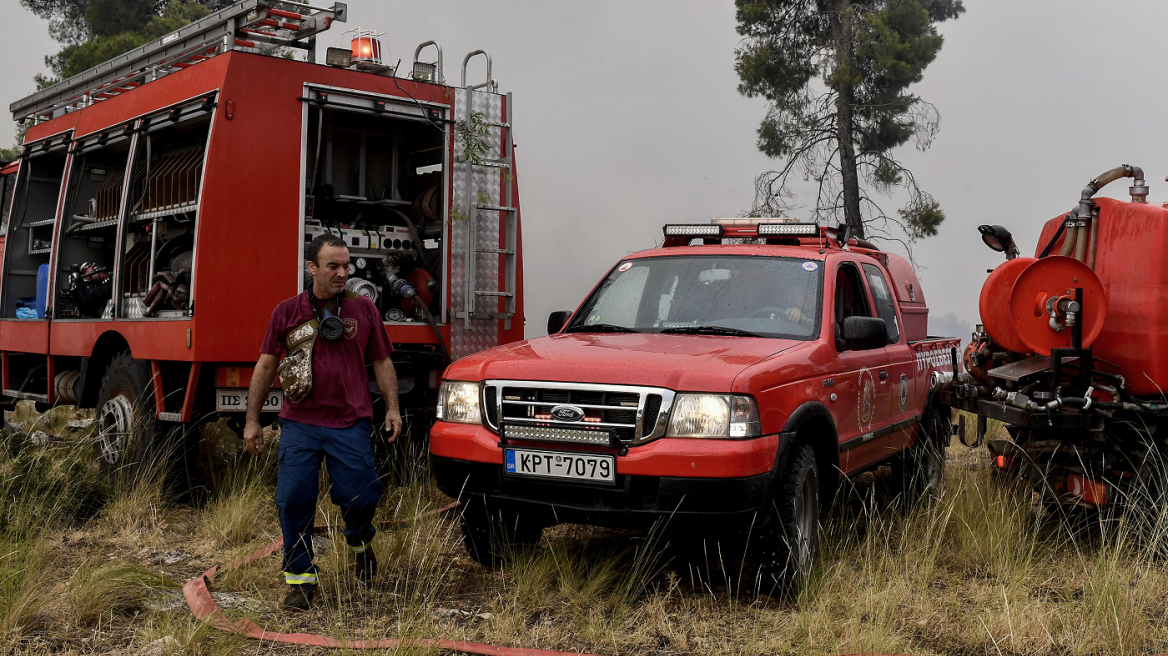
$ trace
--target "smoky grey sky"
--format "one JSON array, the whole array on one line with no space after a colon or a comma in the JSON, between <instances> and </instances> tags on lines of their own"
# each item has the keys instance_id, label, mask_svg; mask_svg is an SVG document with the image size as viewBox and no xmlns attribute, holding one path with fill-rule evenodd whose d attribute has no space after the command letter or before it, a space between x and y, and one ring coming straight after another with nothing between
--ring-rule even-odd
<instances>
[{"instance_id":1,"label":"smoky grey sky","mask_svg":"<svg viewBox=\"0 0 1168 656\"><path fill-rule=\"evenodd\" d=\"M463 54L479 47L490 51L501 90L513 92L525 255L527 336L542 336L549 311L575 307L607 269L624 254L655 246L665 222L705 222L716 216L735 216L751 207L754 176L776 165L755 148L755 130L766 109L765 101L740 97L733 67L736 36L733 3L690 0L551 2L544 0L493 2L434 0L422 3L350 0L350 23L323 36L327 45L342 45L342 30L359 26L385 32L386 60L410 62L416 44L432 38L443 44L446 79L457 82ZM987 270L1003 258L982 245L975 226L998 222L1011 229L1024 254L1032 254L1042 222L1073 207L1086 181L1123 162L1145 167L1151 188L1150 203L1168 200L1163 179L1168 169L1154 153L1166 141L1156 117L1168 96L1159 79L1159 65L1165 61L1168 3L1156 0L1105 2L1077 0L966 0L967 14L940 27L946 44L914 92L935 105L941 114L941 131L926 153L906 145L899 153L922 187L939 200L948 217L938 236L916 243L914 253L931 312L931 332L965 331L978 321L977 298ZM44 23L13 0L1 0L0 47L5 64L0 70L4 106L33 90L32 74L44 71L43 56L58 50ZM1102 195L1125 198L1129 180L1106 187ZM475 82L483 76L480 59L470 75ZM11 144L10 130L3 130L0 145Z\"/></svg>"}]
</instances>

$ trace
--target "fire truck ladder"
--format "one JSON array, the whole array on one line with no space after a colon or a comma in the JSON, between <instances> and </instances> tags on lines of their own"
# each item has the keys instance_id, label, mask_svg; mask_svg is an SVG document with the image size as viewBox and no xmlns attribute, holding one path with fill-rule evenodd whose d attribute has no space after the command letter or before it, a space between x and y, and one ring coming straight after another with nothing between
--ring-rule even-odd
<instances>
[{"instance_id":1,"label":"fire truck ladder","mask_svg":"<svg viewBox=\"0 0 1168 656\"><path fill-rule=\"evenodd\" d=\"M473 174L475 166L499 169L502 176L503 192L500 205L479 202L474 194L468 194L466 215L470 218L467 245L467 273L465 326L469 327L472 319L504 319L504 329L510 329L515 310L516 294L517 212L513 198L514 149L512 123L512 93L507 93L506 98L506 112L500 123L490 124L503 130L505 134L504 158L500 160L485 160L473 166L468 166L466 176L468 189L473 189ZM497 280L484 282L494 288L478 289L477 266L480 257L496 257L504 255L504 290L499 292ZM502 248L498 247L498 243L479 245L477 239L479 219L484 212L498 212L504 239ZM479 297L505 298L503 312L497 312L497 303L491 305L491 311L477 311ZM476 87L465 87L465 68L463 84L467 98L467 108L471 107L471 95Z\"/></svg>"},{"instance_id":2,"label":"fire truck ladder","mask_svg":"<svg viewBox=\"0 0 1168 656\"><path fill-rule=\"evenodd\" d=\"M289 0L279 0L279 6L293 7L303 13L273 8L274 0L244 0L209 15L157 40L130 51L9 105L15 121L31 119L37 122L51 119L128 91L163 76L181 70L218 54L234 50L260 52L260 45L307 50L307 61L315 62L316 34L329 29L334 21L346 22L347 4L337 1L328 10Z\"/></svg>"}]
</instances>

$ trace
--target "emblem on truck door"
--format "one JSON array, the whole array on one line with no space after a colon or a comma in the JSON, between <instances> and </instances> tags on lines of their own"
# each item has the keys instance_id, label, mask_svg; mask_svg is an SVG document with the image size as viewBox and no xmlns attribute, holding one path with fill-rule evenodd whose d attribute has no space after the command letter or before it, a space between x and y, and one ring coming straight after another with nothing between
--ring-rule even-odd
<instances>
[{"instance_id":1,"label":"emblem on truck door","mask_svg":"<svg viewBox=\"0 0 1168 656\"><path fill-rule=\"evenodd\" d=\"M578 407L567 405L559 405L552 408L550 414L554 420L564 422L579 422L584 416L584 410Z\"/></svg>"}]
</instances>

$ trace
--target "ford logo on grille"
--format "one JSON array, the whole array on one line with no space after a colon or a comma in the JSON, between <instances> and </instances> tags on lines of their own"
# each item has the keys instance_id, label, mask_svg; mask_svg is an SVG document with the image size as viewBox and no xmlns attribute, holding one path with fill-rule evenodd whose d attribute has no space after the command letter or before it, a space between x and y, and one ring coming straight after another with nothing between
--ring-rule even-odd
<instances>
[{"instance_id":1,"label":"ford logo on grille","mask_svg":"<svg viewBox=\"0 0 1168 656\"><path fill-rule=\"evenodd\" d=\"M576 406L564 405L559 405L552 408L550 414L554 420L564 422L579 422L585 415L584 410Z\"/></svg>"}]
</instances>

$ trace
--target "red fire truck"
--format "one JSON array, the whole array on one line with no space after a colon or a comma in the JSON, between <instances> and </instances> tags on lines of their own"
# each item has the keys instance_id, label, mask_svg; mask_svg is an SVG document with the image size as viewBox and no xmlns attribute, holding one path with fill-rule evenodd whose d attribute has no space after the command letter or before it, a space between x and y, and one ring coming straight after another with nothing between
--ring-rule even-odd
<instances>
[{"instance_id":1,"label":"red fire truck","mask_svg":"<svg viewBox=\"0 0 1168 656\"><path fill-rule=\"evenodd\" d=\"M131 467L156 445L156 435L219 413L243 413L250 376L272 308L305 288L304 247L317 234L331 232L348 242L353 263L348 288L375 301L392 342L404 409L431 414L440 374L447 361L524 336L519 202L511 124L512 96L498 93L489 54L479 49L463 58L461 85L444 82L441 47L432 40L418 46L409 70L381 60L378 34L355 29L350 48L328 48L324 62L317 61L316 35L347 19L344 3L318 9L303 3L244 0L162 38L11 104L14 119L31 122L18 164L0 287L0 388L5 398L97 408L103 462L108 468ZM471 61L486 64L486 81L470 85L465 78ZM264 406L273 420L283 398L277 388ZM422 52L437 54L433 63L418 60ZM305 62L281 55L305 52Z\"/></svg>"},{"instance_id":2,"label":"red fire truck","mask_svg":"<svg viewBox=\"0 0 1168 656\"><path fill-rule=\"evenodd\" d=\"M933 380L942 373L951 379L960 339L927 337L927 308L922 288L907 261L842 231L780 220L717 219L711 224L665 226L665 246L629 255L610 271L575 312L555 313L549 320L549 336L487 350L456 362L446 370L438 417L430 436L431 463L440 490L463 501L462 529L469 554L480 563L493 564L513 546L537 541L544 528L561 522L645 528L661 521L690 534L729 540L719 553L727 557L747 551L751 561L786 583L798 583L809 571L815 554L820 513L847 478L889 463L905 500L919 497L941 481L951 413L936 401Z\"/></svg>"},{"instance_id":3,"label":"red fire truck","mask_svg":"<svg viewBox=\"0 0 1168 656\"><path fill-rule=\"evenodd\" d=\"M1007 434L986 443L1000 474L1031 484L1049 507L1127 508L1151 509L1158 518L1168 503L1168 406L1163 391L1168 388L1168 323L1160 319L1168 310L1168 206L1147 203L1148 190L1141 167L1122 165L1091 179L1081 193L1076 209L1045 222L1032 257L1023 257L1006 227L986 224L978 227L986 244L1008 258L988 275L981 292L979 306L982 321L964 353L965 372L941 386L942 402L978 415L974 447L987 441L988 418L1004 422ZM1105 184L1131 177L1130 201L1095 197Z\"/></svg>"}]
</instances>

